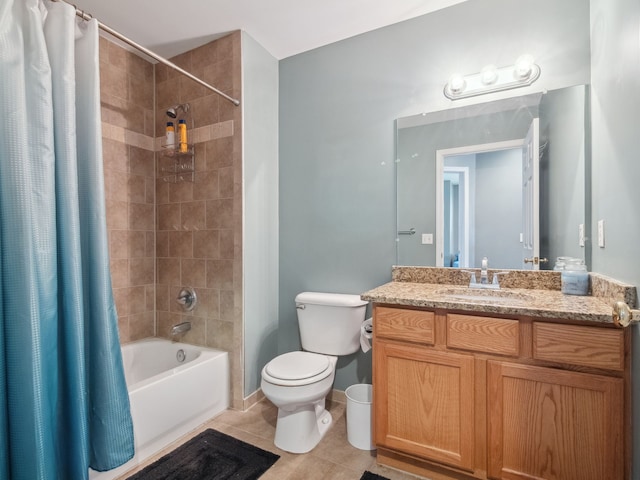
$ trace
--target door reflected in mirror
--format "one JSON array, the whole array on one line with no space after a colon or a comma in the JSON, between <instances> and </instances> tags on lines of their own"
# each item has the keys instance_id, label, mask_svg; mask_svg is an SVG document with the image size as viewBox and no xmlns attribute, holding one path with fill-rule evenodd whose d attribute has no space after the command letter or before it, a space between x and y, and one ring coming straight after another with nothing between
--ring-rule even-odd
<instances>
[{"instance_id":1,"label":"door reflected in mirror","mask_svg":"<svg viewBox=\"0 0 640 480\"><path fill-rule=\"evenodd\" d=\"M588 247L580 246L578 240L579 226L587 222L586 210L590 201L585 194L585 187L589 140L586 134L588 90L584 85L564 89L397 119L397 265L418 265L469 268L479 267L482 257L489 257L490 268L553 268L553 260L546 264L524 263L524 259L564 256L586 257ZM435 238L435 245L424 241L429 233ZM413 229L418 235L404 235Z\"/></svg>"},{"instance_id":2,"label":"door reflected in mirror","mask_svg":"<svg viewBox=\"0 0 640 480\"><path fill-rule=\"evenodd\" d=\"M437 266L469 268L476 265L476 252L491 259L501 258L501 268L521 268L523 254L522 215L522 169L523 141L514 141L470 146L468 152L457 153L459 149L437 151L438 173L442 180L438 180L437 209L443 212L443 222L441 228L436 227L437 234L436 251ZM502 238L501 245L497 245L493 238Z\"/></svg>"}]
</instances>

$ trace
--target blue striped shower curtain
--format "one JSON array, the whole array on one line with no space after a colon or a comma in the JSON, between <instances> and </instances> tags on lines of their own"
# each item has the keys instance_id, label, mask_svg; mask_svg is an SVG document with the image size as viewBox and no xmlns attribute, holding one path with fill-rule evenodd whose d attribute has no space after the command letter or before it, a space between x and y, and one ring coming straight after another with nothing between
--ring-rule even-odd
<instances>
[{"instance_id":1,"label":"blue striped shower curtain","mask_svg":"<svg viewBox=\"0 0 640 480\"><path fill-rule=\"evenodd\" d=\"M133 456L133 430L123 370L109 270L102 163L97 22L76 20L74 8L64 3L34 0L0 0L0 469L0 478L15 480L71 480L88 478L88 468L107 470L119 466Z\"/></svg>"}]
</instances>

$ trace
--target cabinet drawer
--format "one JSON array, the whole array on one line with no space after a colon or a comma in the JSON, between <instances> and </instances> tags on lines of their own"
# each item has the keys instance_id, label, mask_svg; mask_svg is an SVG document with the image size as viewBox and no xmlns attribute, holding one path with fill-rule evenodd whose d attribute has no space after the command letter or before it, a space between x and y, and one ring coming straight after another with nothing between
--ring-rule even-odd
<instances>
[{"instance_id":1,"label":"cabinet drawer","mask_svg":"<svg viewBox=\"0 0 640 480\"><path fill-rule=\"evenodd\" d=\"M539 322L533 322L533 357L537 359L620 371L624 371L624 344L623 331L605 328L583 326L555 324Z\"/></svg>"},{"instance_id":2,"label":"cabinet drawer","mask_svg":"<svg viewBox=\"0 0 640 480\"><path fill-rule=\"evenodd\" d=\"M519 354L519 322L514 320L458 314L447 314L447 347L481 352L515 356Z\"/></svg>"},{"instance_id":3,"label":"cabinet drawer","mask_svg":"<svg viewBox=\"0 0 640 480\"><path fill-rule=\"evenodd\" d=\"M430 345L434 345L435 329L435 316L433 312L395 308L380 307L376 307L374 314L374 334L378 337L383 337L391 339L401 340Z\"/></svg>"}]
</instances>

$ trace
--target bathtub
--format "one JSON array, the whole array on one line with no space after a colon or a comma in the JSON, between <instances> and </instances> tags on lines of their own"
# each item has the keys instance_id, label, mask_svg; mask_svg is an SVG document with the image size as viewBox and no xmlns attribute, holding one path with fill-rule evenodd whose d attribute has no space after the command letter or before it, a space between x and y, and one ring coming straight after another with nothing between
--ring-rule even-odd
<instances>
[{"instance_id":1,"label":"bathtub","mask_svg":"<svg viewBox=\"0 0 640 480\"><path fill-rule=\"evenodd\" d=\"M123 361L133 420L135 445L135 457L119 468L104 472L90 471L89 479L111 480L142 463L148 458L177 439L228 408L229 404L229 360L227 352L154 338L150 338L122 346Z\"/></svg>"}]
</instances>

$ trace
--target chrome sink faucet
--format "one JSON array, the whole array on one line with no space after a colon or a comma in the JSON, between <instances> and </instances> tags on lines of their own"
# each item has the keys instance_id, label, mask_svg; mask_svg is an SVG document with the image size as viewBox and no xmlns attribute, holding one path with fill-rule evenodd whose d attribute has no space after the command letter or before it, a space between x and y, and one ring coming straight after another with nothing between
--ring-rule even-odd
<instances>
[{"instance_id":1,"label":"chrome sink faucet","mask_svg":"<svg viewBox=\"0 0 640 480\"><path fill-rule=\"evenodd\" d=\"M483 286L489 284L488 275L488 258L484 256L481 262L481 267L480 282Z\"/></svg>"},{"instance_id":2,"label":"chrome sink faucet","mask_svg":"<svg viewBox=\"0 0 640 480\"><path fill-rule=\"evenodd\" d=\"M476 272L472 270L462 270L465 272L470 274L469 288L488 289L500 289L499 280L499 275L505 274L509 272L494 272L492 282L489 282L488 263L488 258L484 257L481 263L480 276L480 280L481 281L477 282L476 277Z\"/></svg>"}]
</instances>

